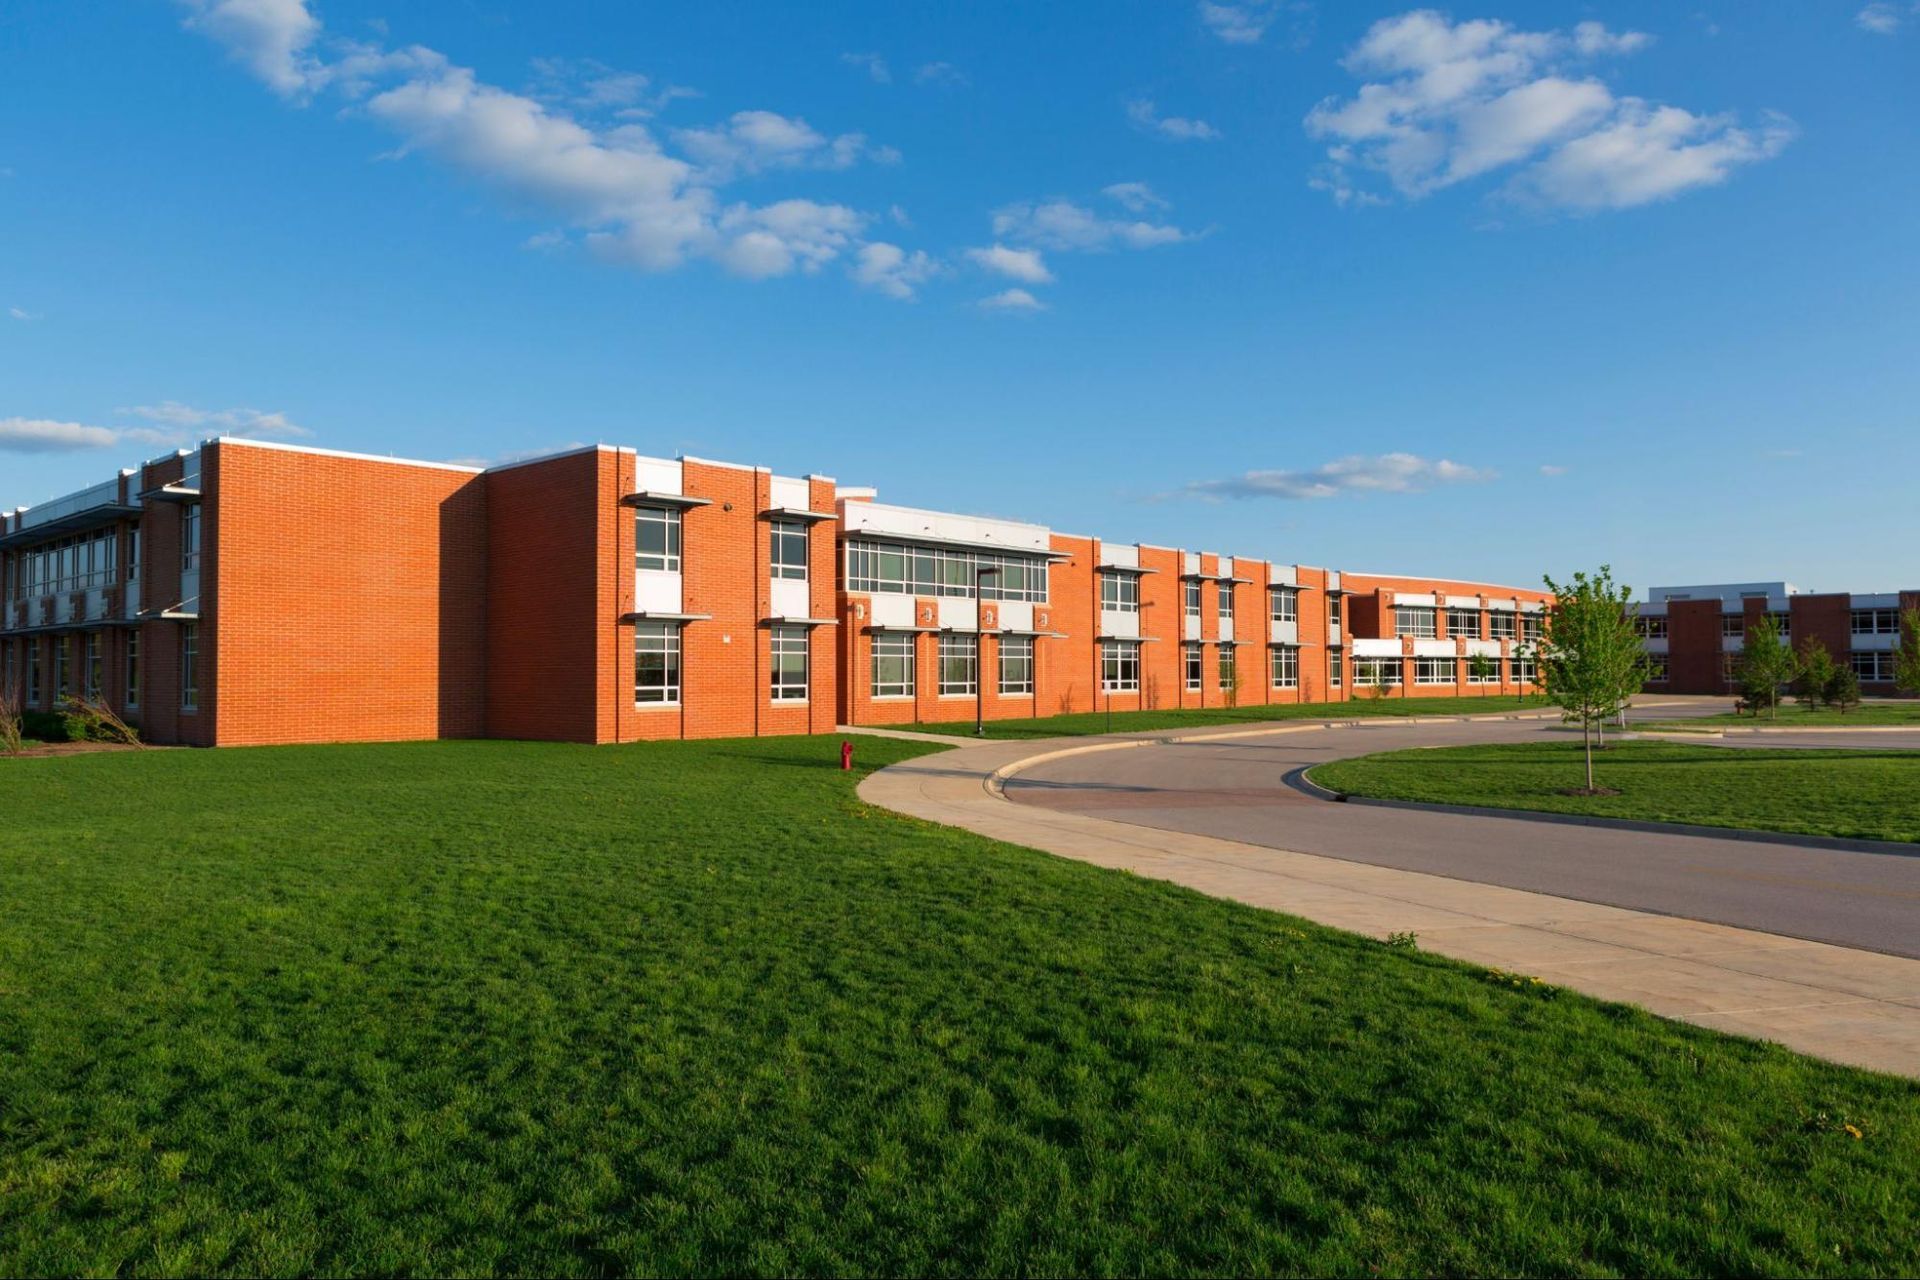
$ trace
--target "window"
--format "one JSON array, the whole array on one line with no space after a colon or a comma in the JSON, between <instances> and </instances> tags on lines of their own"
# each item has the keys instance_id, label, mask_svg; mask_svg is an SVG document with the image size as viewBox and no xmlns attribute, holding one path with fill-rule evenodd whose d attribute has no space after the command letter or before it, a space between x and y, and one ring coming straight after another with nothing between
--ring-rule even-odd
<instances>
[{"instance_id":1,"label":"window","mask_svg":"<svg viewBox=\"0 0 1920 1280\"><path fill-rule=\"evenodd\" d=\"M126 633L125 658L126 663L124 705L129 708L135 708L139 705L140 689L139 634L138 629L129 629Z\"/></svg>"},{"instance_id":2,"label":"window","mask_svg":"<svg viewBox=\"0 0 1920 1280\"><path fill-rule=\"evenodd\" d=\"M775 626L770 629L770 664L771 696L773 701L806 701L809 696L809 636L805 627Z\"/></svg>"},{"instance_id":3,"label":"window","mask_svg":"<svg viewBox=\"0 0 1920 1280\"><path fill-rule=\"evenodd\" d=\"M1138 613L1140 606L1140 582L1137 575L1129 573L1103 572L1101 576L1101 608L1106 611L1130 613Z\"/></svg>"},{"instance_id":4,"label":"window","mask_svg":"<svg viewBox=\"0 0 1920 1280\"><path fill-rule=\"evenodd\" d=\"M1899 634L1898 610L1892 609L1856 609L1851 612L1851 631L1853 635Z\"/></svg>"},{"instance_id":5,"label":"window","mask_svg":"<svg viewBox=\"0 0 1920 1280\"><path fill-rule=\"evenodd\" d=\"M1446 612L1446 628L1449 637L1461 637L1476 639L1480 637L1480 615L1478 609L1462 608L1449 608Z\"/></svg>"},{"instance_id":6,"label":"window","mask_svg":"<svg viewBox=\"0 0 1920 1280\"><path fill-rule=\"evenodd\" d=\"M1436 623L1436 611L1433 607L1397 605L1394 610L1396 631L1397 635L1421 638L1435 638L1437 634Z\"/></svg>"},{"instance_id":7,"label":"window","mask_svg":"<svg viewBox=\"0 0 1920 1280\"><path fill-rule=\"evenodd\" d=\"M915 635L911 633L878 633L872 639L872 696L876 698L911 697L915 690Z\"/></svg>"},{"instance_id":8,"label":"window","mask_svg":"<svg viewBox=\"0 0 1920 1280\"><path fill-rule=\"evenodd\" d=\"M796 521L776 520L770 523L770 571L771 578L804 581L808 579L808 530L804 524Z\"/></svg>"},{"instance_id":9,"label":"window","mask_svg":"<svg viewBox=\"0 0 1920 1280\"><path fill-rule=\"evenodd\" d=\"M1363 687L1378 685L1397 685L1401 683L1401 658L1377 658L1356 656L1353 660L1354 684Z\"/></svg>"},{"instance_id":10,"label":"window","mask_svg":"<svg viewBox=\"0 0 1920 1280\"><path fill-rule=\"evenodd\" d=\"M1217 583L1217 609L1219 617L1224 620L1232 620L1234 613L1234 584L1229 581L1223 580Z\"/></svg>"},{"instance_id":11,"label":"window","mask_svg":"<svg viewBox=\"0 0 1920 1280\"><path fill-rule=\"evenodd\" d=\"M1856 651L1849 654L1850 667L1861 682L1877 682L1890 683L1895 679L1894 668L1895 653L1889 651Z\"/></svg>"},{"instance_id":12,"label":"window","mask_svg":"<svg viewBox=\"0 0 1920 1280\"><path fill-rule=\"evenodd\" d=\"M128 537L129 541L127 575L127 581L135 582L139 581L142 552L142 542L141 527L137 522L129 526Z\"/></svg>"},{"instance_id":13,"label":"window","mask_svg":"<svg viewBox=\"0 0 1920 1280\"><path fill-rule=\"evenodd\" d=\"M1456 684L1456 659L1452 657L1416 657L1415 662L1415 683L1423 685Z\"/></svg>"},{"instance_id":14,"label":"window","mask_svg":"<svg viewBox=\"0 0 1920 1280\"><path fill-rule=\"evenodd\" d=\"M88 632L85 637L85 653L83 673L83 684L84 696L91 701L101 698L104 684L104 675L100 632Z\"/></svg>"},{"instance_id":15,"label":"window","mask_svg":"<svg viewBox=\"0 0 1920 1280\"><path fill-rule=\"evenodd\" d=\"M1668 634L1668 618L1663 615L1655 615L1637 614L1634 620L1636 633L1642 637L1651 639L1666 638Z\"/></svg>"},{"instance_id":16,"label":"window","mask_svg":"<svg viewBox=\"0 0 1920 1280\"><path fill-rule=\"evenodd\" d=\"M1778 638L1784 641L1791 639L1791 620L1789 612L1773 612L1768 615L1774 623Z\"/></svg>"},{"instance_id":17,"label":"window","mask_svg":"<svg viewBox=\"0 0 1920 1280\"><path fill-rule=\"evenodd\" d=\"M54 639L55 673L55 697L57 703L63 703L69 700L71 696L71 637L63 636Z\"/></svg>"},{"instance_id":18,"label":"window","mask_svg":"<svg viewBox=\"0 0 1920 1280\"><path fill-rule=\"evenodd\" d=\"M1299 649L1292 646L1276 646L1270 652L1271 674L1271 683L1274 688L1297 688L1299 681Z\"/></svg>"},{"instance_id":19,"label":"window","mask_svg":"<svg viewBox=\"0 0 1920 1280\"><path fill-rule=\"evenodd\" d=\"M1328 672L1328 684L1330 688L1337 688L1342 686L1343 680L1343 650L1337 647L1329 649L1327 654Z\"/></svg>"},{"instance_id":20,"label":"window","mask_svg":"<svg viewBox=\"0 0 1920 1280\"><path fill-rule=\"evenodd\" d=\"M1235 652L1236 646L1223 643L1218 648L1217 661L1219 688L1230 691L1235 689L1237 673Z\"/></svg>"},{"instance_id":21,"label":"window","mask_svg":"<svg viewBox=\"0 0 1920 1280\"><path fill-rule=\"evenodd\" d=\"M979 584L981 597L989 599L1047 602L1048 560L1042 555L934 547L870 540L849 540L845 545L845 589L852 592L970 598L975 595L977 569L989 566L999 573Z\"/></svg>"},{"instance_id":22,"label":"window","mask_svg":"<svg viewBox=\"0 0 1920 1280\"><path fill-rule=\"evenodd\" d=\"M1343 596L1336 593L1330 593L1328 597L1328 621L1331 626L1339 626L1342 622L1342 612Z\"/></svg>"},{"instance_id":23,"label":"window","mask_svg":"<svg viewBox=\"0 0 1920 1280\"><path fill-rule=\"evenodd\" d=\"M1513 610L1489 610L1487 615L1489 627L1489 637L1496 639L1512 639L1517 637L1517 616Z\"/></svg>"},{"instance_id":24,"label":"window","mask_svg":"<svg viewBox=\"0 0 1920 1280\"><path fill-rule=\"evenodd\" d=\"M1467 681L1471 684L1495 684L1499 682L1500 662L1496 655L1486 655L1486 660L1480 664L1480 668L1476 673L1474 657L1470 656L1466 659Z\"/></svg>"},{"instance_id":25,"label":"window","mask_svg":"<svg viewBox=\"0 0 1920 1280\"><path fill-rule=\"evenodd\" d=\"M1034 691L1034 638L1030 636L1002 636L999 641L999 693L1004 696L1031 695Z\"/></svg>"},{"instance_id":26,"label":"window","mask_svg":"<svg viewBox=\"0 0 1920 1280\"><path fill-rule=\"evenodd\" d=\"M1667 655L1649 655L1646 661L1646 683L1661 684L1668 683L1670 677L1669 668L1669 660Z\"/></svg>"},{"instance_id":27,"label":"window","mask_svg":"<svg viewBox=\"0 0 1920 1280\"><path fill-rule=\"evenodd\" d=\"M1530 654L1516 654L1510 657L1510 667L1511 679L1518 684L1533 684L1536 679L1536 671L1535 658Z\"/></svg>"},{"instance_id":28,"label":"window","mask_svg":"<svg viewBox=\"0 0 1920 1280\"><path fill-rule=\"evenodd\" d=\"M1201 689L1203 664L1202 645L1195 643L1186 643L1183 648L1184 688L1189 691L1197 691Z\"/></svg>"},{"instance_id":29,"label":"window","mask_svg":"<svg viewBox=\"0 0 1920 1280\"><path fill-rule=\"evenodd\" d=\"M642 621L635 625L635 703L646 705L678 705L682 695L682 638L680 628L676 623Z\"/></svg>"},{"instance_id":30,"label":"window","mask_svg":"<svg viewBox=\"0 0 1920 1280\"><path fill-rule=\"evenodd\" d=\"M1726 653L1721 656L1721 678L1726 684L1738 685L1741 681L1740 665L1742 655L1738 653Z\"/></svg>"},{"instance_id":31,"label":"window","mask_svg":"<svg viewBox=\"0 0 1920 1280\"><path fill-rule=\"evenodd\" d=\"M1102 643L1102 687L1104 692L1137 692L1140 687L1140 646L1138 641L1108 640Z\"/></svg>"},{"instance_id":32,"label":"window","mask_svg":"<svg viewBox=\"0 0 1920 1280\"><path fill-rule=\"evenodd\" d=\"M944 634L939 637L938 650L939 672L938 690L941 696L974 695L979 691L978 674L978 639L976 635Z\"/></svg>"},{"instance_id":33,"label":"window","mask_svg":"<svg viewBox=\"0 0 1920 1280\"><path fill-rule=\"evenodd\" d=\"M1197 579L1189 579L1184 584L1184 608L1186 618L1199 619L1201 612L1201 582Z\"/></svg>"},{"instance_id":34,"label":"window","mask_svg":"<svg viewBox=\"0 0 1920 1280\"><path fill-rule=\"evenodd\" d=\"M185 624L180 627L180 665L181 709L187 711L197 710L198 698L197 625Z\"/></svg>"},{"instance_id":35,"label":"window","mask_svg":"<svg viewBox=\"0 0 1920 1280\"><path fill-rule=\"evenodd\" d=\"M28 639L26 646L26 700L28 705L37 707L41 699L41 662L40 643L38 639Z\"/></svg>"},{"instance_id":36,"label":"window","mask_svg":"<svg viewBox=\"0 0 1920 1280\"><path fill-rule=\"evenodd\" d=\"M1270 612L1270 621L1277 623L1296 623L1298 615L1298 589L1293 587L1277 586L1269 589ZM1330 606L1334 607L1336 616L1332 619L1337 623L1337 597L1330 599Z\"/></svg>"},{"instance_id":37,"label":"window","mask_svg":"<svg viewBox=\"0 0 1920 1280\"><path fill-rule=\"evenodd\" d=\"M653 507L636 508L636 566L643 570L679 572L682 566L682 513L676 509Z\"/></svg>"},{"instance_id":38,"label":"window","mask_svg":"<svg viewBox=\"0 0 1920 1280\"><path fill-rule=\"evenodd\" d=\"M182 507L181 539L182 559L181 568L183 573L197 572L199 568L201 545L201 503L189 503Z\"/></svg>"},{"instance_id":39,"label":"window","mask_svg":"<svg viewBox=\"0 0 1920 1280\"><path fill-rule=\"evenodd\" d=\"M1721 634L1723 638L1742 638L1745 633L1745 623L1743 614L1735 613L1723 613L1721 617Z\"/></svg>"},{"instance_id":40,"label":"window","mask_svg":"<svg viewBox=\"0 0 1920 1280\"><path fill-rule=\"evenodd\" d=\"M1538 642L1543 638L1545 617L1542 612L1529 612L1521 615L1521 638L1528 642Z\"/></svg>"}]
</instances>

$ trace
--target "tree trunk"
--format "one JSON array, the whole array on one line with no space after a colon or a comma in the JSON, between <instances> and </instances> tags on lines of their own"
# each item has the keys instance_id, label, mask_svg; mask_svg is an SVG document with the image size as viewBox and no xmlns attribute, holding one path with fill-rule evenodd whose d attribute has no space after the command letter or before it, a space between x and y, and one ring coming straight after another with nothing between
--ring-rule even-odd
<instances>
[{"instance_id":1,"label":"tree trunk","mask_svg":"<svg viewBox=\"0 0 1920 1280\"><path fill-rule=\"evenodd\" d=\"M1592 738L1590 722L1583 719L1583 744L1585 751L1586 788L1591 793L1594 789L1594 781L1592 751Z\"/></svg>"}]
</instances>

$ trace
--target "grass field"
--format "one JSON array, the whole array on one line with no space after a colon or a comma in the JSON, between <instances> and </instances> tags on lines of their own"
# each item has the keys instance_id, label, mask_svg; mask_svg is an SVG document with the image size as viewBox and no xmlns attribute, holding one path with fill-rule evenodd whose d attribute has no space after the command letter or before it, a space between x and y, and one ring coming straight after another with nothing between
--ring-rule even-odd
<instances>
[{"instance_id":1,"label":"grass field","mask_svg":"<svg viewBox=\"0 0 1920 1280\"><path fill-rule=\"evenodd\" d=\"M1777 717L1763 713L1757 716L1726 713L1673 722L1657 722L1663 727L1686 729L1717 729L1727 727L1755 728L1905 726L1920 729L1920 701L1865 703L1844 714L1829 707L1810 712L1797 703L1784 703L1779 707ZM1652 723L1640 727L1654 727Z\"/></svg>"},{"instance_id":2,"label":"grass field","mask_svg":"<svg viewBox=\"0 0 1920 1280\"><path fill-rule=\"evenodd\" d=\"M1581 742L1571 741L1396 751L1315 766L1310 777L1325 787L1367 797L1770 830L1812 835L1920 842L1920 751L1753 749L1642 741L1611 743L1596 756L1596 782L1619 795L1582 797L1561 792L1584 784Z\"/></svg>"},{"instance_id":3,"label":"grass field","mask_svg":"<svg viewBox=\"0 0 1920 1280\"><path fill-rule=\"evenodd\" d=\"M1540 700L1509 696L1422 698L1392 697L1380 699L1365 698L1337 704L1299 704L1113 712L1111 720L1101 711L1012 720L987 721L986 738L1020 739L1217 726L1226 728L1269 721L1348 719L1375 716L1449 716L1522 712L1545 713L1553 709ZM918 723L896 727L949 735L973 737L975 723L970 719L960 722Z\"/></svg>"},{"instance_id":4,"label":"grass field","mask_svg":"<svg viewBox=\"0 0 1920 1280\"><path fill-rule=\"evenodd\" d=\"M1255 910L864 808L829 738L599 748L499 743L134 753L0 762L0 1273L466 1273L1911 1273L1920 1263L1920 1093L1911 1082L1860 1073ZM862 741L865 766L920 753L924 743Z\"/></svg>"}]
</instances>

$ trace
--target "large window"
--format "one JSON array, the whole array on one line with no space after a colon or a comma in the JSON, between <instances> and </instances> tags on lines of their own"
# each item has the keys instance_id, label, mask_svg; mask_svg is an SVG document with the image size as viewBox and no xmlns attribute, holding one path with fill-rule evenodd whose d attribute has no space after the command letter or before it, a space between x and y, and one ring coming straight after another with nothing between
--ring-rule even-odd
<instances>
[{"instance_id":1,"label":"large window","mask_svg":"<svg viewBox=\"0 0 1920 1280\"><path fill-rule=\"evenodd\" d=\"M923 546L881 541L849 540L846 544L846 590L853 592L971 598L975 594L977 569L990 567L1000 571L980 583L980 594L987 599L1046 602L1048 586L1048 561L1044 556Z\"/></svg>"},{"instance_id":2,"label":"large window","mask_svg":"<svg viewBox=\"0 0 1920 1280\"><path fill-rule=\"evenodd\" d=\"M55 662L55 697L57 703L64 703L71 698L71 636L59 636L53 641Z\"/></svg>"},{"instance_id":3,"label":"large window","mask_svg":"<svg viewBox=\"0 0 1920 1280\"><path fill-rule=\"evenodd\" d=\"M1183 583L1184 612L1186 617L1198 620L1201 615L1201 582L1196 579L1189 579Z\"/></svg>"},{"instance_id":4,"label":"large window","mask_svg":"<svg viewBox=\"0 0 1920 1280\"><path fill-rule=\"evenodd\" d=\"M1536 659L1530 654L1515 654L1510 657L1510 667L1511 679L1518 684L1533 684L1536 678Z\"/></svg>"},{"instance_id":5,"label":"large window","mask_svg":"<svg viewBox=\"0 0 1920 1280\"><path fill-rule=\"evenodd\" d=\"M1636 633L1642 637L1650 639L1666 638L1668 634L1668 618L1664 615L1637 614L1634 619Z\"/></svg>"},{"instance_id":6,"label":"large window","mask_svg":"<svg viewBox=\"0 0 1920 1280\"><path fill-rule=\"evenodd\" d=\"M1377 685L1400 685L1402 676L1401 658L1379 658L1355 656L1353 660L1354 685L1362 688Z\"/></svg>"},{"instance_id":7,"label":"large window","mask_svg":"<svg viewBox=\"0 0 1920 1280\"><path fill-rule=\"evenodd\" d=\"M1495 639L1512 639L1518 636L1517 616L1513 610L1489 610L1487 615L1489 628L1489 637Z\"/></svg>"},{"instance_id":8,"label":"large window","mask_svg":"<svg viewBox=\"0 0 1920 1280\"><path fill-rule=\"evenodd\" d=\"M1203 670L1203 661L1202 646L1197 643L1185 643L1183 647L1184 688L1189 691L1197 691L1202 688Z\"/></svg>"},{"instance_id":9,"label":"large window","mask_svg":"<svg viewBox=\"0 0 1920 1280\"><path fill-rule=\"evenodd\" d=\"M1415 682L1422 685L1451 684L1456 683L1456 659L1452 657L1416 657L1415 662Z\"/></svg>"},{"instance_id":10,"label":"large window","mask_svg":"<svg viewBox=\"0 0 1920 1280\"><path fill-rule=\"evenodd\" d=\"M192 624L181 625L179 634L180 652L180 704L183 711L197 710L199 688L197 652L197 626Z\"/></svg>"},{"instance_id":11,"label":"large window","mask_svg":"<svg viewBox=\"0 0 1920 1280\"><path fill-rule=\"evenodd\" d=\"M1102 689L1106 692L1137 692L1140 687L1140 646L1138 641L1107 640L1102 642Z\"/></svg>"},{"instance_id":12,"label":"large window","mask_svg":"<svg viewBox=\"0 0 1920 1280\"><path fill-rule=\"evenodd\" d=\"M1890 651L1854 651L1849 654L1850 667L1861 682L1892 682L1895 678L1895 654Z\"/></svg>"},{"instance_id":13,"label":"large window","mask_svg":"<svg viewBox=\"0 0 1920 1280\"><path fill-rule=\"evenodd\" d=\"M1344 651L1337 647L1330 647L1327 652L1328 684L1330 688L1340 688L1343 683L1343 661Z\"/></svg>"},{"instance_id":14,"label":"large window","mask_svg":"<svg viewBox=\"0 0 1920 1280\"><path fill-rule=\"evenodd\" d=\"M770 672L772 701L806 701L809 696L809 633L804 627L776 626L770 629Z\"/></svg>"},{"instance_id":15,"label":"large window","mask_svg":"<svg viewBox=\"0 0 1920 1280\"><path fill-rule=\"evenodd\" d=\"M1222 690L1232 690L1236 687L1237 673L1235 656L1236 645L1223 643L1218 646L1217 661L1217 670L1219 686Z\"/></svg>"},{"instance_id":16,"label":"large window","mask_svg":"<svg viewBox=\"0 0 1920 1280\"><path fill-rule=\"evenodd\" d=\"M104 684L102 637L99 632L88 632L84 640L83 693L88 700L98 700L102 695Z\"/></svg>"},{"instance_id":17,"label":"large window","mask_svg":"<svg viewBox=\"0 0 1920 1280\"><path fill-rule=\"evenodd\" d=\"M641 621L635 626L635 703L643 705L674 705L680 703L682 695L682 641L680 625L674 623Z\"/></svg>"},{"instance_id":18,"label":"large window","mask_svg":"<svg viewBox=\"0 0 1920 1280\"><path fill-rule=\"evenodd\" d=\"M128 537L129 542L127 566L127 580L131 582L139 581L142 556L142 536L141 527L137 522L129 526Z\"/></svg>"},{"instance_id":19,"label":"large window","mask_svg":"<svg viewBox=\"0 0 1920 1280\"><path fill-rule=\"evenodd\" d=\"M1779 611L1768 614L1775 626L1778 638L1783 641L1788 641L1791 637L1791 618L1789 612Z\"/></svg>"},{"instance_id":20,"label":"large window","mask_svg":"<svg viewBox=\"0 0 1920 1280\"><path fill-rule=\"evenodd\" d=\"M808 577L808 530L805 524L797 521L775 520L770 523L769 540L770 573L772 578L805 581Z\"/></svg>"},{"instance_id":21,"label":"large window","mask_svg":"<svg viewBox=\"0 0 1920 1280\"><path fill-rule=\"evenodd\" d=\"M1130 573L1112 572L1102 572L1101 577L1101 608L1106 611L1130 613L1138 613L1140 606L1140 582L1138 576Z\"/></svg>"},{"instance_id":22,"label":"large window","mask_svg":"<svg viewBox=\"0 0 1920 1280\"><path fill-rule=\"evenodd\" d=\"M939 667L939 692L941 696L974 695L978 692L978 637L968 634L944 634L939 637L938 651Z\"/></svg>"},{"instance_id":23,"label":"large window","mask_svg":"<svg viewBox=\"0 0 1920 1280\"><path fill-rule=\"evenodd\" d=\"M682 513L677 509L654 507L636 508L636 564L639 569L678 572L682 566Z\"/></svg>"},{"instance_id":24,"label":"large window","mask_svg":"<svg viewBox=\"0 0 1920 1280\"><path fill-rule=\"evenodd\" d=\"M1030 636L1001 636L999 643L999 693L1004 696L1031 695L1034 691L1034 638Z\"/></svg>"},{"instance_id":25,"label":"large window","mask_svg":"<svg viewBox=\"0 0 1920 1280\"><path fill-rule=\"evenodd\" d=\"M1437 634L1435 607L1396 605L1394 610L1396 631L1397 635L1421 638L1435 638Z\"/></svg>"},{"instance_id":26,"label":"large window","mask_svg":"<svg viewBox=\"0 0 1920 1280\"><path fill-rule=\"evenodd\" d=\"M1277 623L1296 623L1298 616L1298 589L1290 586L1274 586L1269 589L1270 617L1271 621Z\"/></svg>"},{"instance_id":27,"label":"large window","mask_svg":"<svg viewBox=\"0 0 1920 1280\"><path fill-rule=\"evenodd\" d=\"M201 546L201 503L189 503L182 507L181 530L182 572L195 572L199 569Z\"/></svg>"},{"instance_id":28,"label":"large window","mask_svg":"<svg viewBox=\"0 0 1920 1280\"><path fill-rule=\"evenodd\" d=\"M1743 638L1745 633L1745 626L1744 615L1740 613L1723 613L1721 617L1721 634L1723 638Z\"/></svg>"},{"instance_id":29,"label":"large window","mask_svg":"<svg viewBox=\"0 0 1920 1280\"><path fill-rule=\"evenodd\" d=\"M877 698L912 697L915 691L915 635L911 633L882 633L874 634L872 642L872 696Z\"/></svg>"},{"instance_id":30,"label":"large window","mask_svg":"<svg viewBox=\"0 0 1920 1280\"><path fill-rule=\"evenodd\" d=\"M41 698L41 656L39 639L35 638L26 642L26 667L25 680L27 705L37 707Z\"/></svg>"},{"instance_id":31,"label":"large window","mask_svg":"<svg viewBox=\"0 0 1920 1280\"><path fill-rule=\"evenodd\" d=\"M1668 655L1649 655L1646 659L1646 682L1653 684L1664 684L1669 682L1670 674Z\"/></svg>"},{"instance_id":32,"label":"large window","mask_svg":"<svg viewBox=\"0 0 1920 1280\"><path fill-rule=\"evenodd\" d=\"M50 542L13 557L11 592L16 598L34 598L53 594L104 587L118 580L117 564L118 538L115 530L107 529Z\"/></svg>"},{"instance_id":33,"label":"large window","mask_svg":"<svg viewBox=\"0 0 1920 1280\"><path fill-rule=\"evenodd\" d=\"M1538 642L1543 638L1545 626L1545 614L1540 612L1529 612L1521 614L1521 639L1527 642Z\"/></svg>"},{"instance_id":34,"label":"large window","mask_svg":"<svg viewBox=\"0 0 1920 1280\"><path fill-rule=\"evenodd\" d=\"M124 704L129 709L138 707L140 698L140 682L139 630L129 628L126 633L125 656L126 661Z\"/></svg>"},{"instance_id":35,"label":"large window","mask_svg":"<svg viewBox=\"0 0 1920 1280\"><path fill-rule=\"evenodd\" d=\"M1475 640L1480 637L1480 614L1478 608L1449 608L1446 612L1446 626L1449 637L1463 637Z\"/></svg>"},{"instance_id":36,"label":"large window","mask_svg":"<svg viewBox=\"0 0 1920 1280\"><path fill-rule=\"evenodd\" d=\"M1485 661L1479 663L1477 671L1475 657L1470 655L1466 660L1467 682L1471 684L1495 684L1499 682L1500 661L1497 656L1485 655Z\"/></svg>"},{"instance_id":37,"label":"large window","mask_svg":"<svg viewBox=\"0 0 1920 1280\"><path fill-rule=\"evenodd\" d=\"M1276 646L1270 650L1271 682L1273 687L1290 689L1299 687L1299 649L1292 646Z\"/></svg>"},{"instance_id":38,"label":"large window","mask_svg":"<svg viewBox=\"0 0 1920 1280\"><path fill-rule=\"evenodd\" d=\"M1851 634L1856 635L1874 635L1881 634L1894 635L1899 633L1899 617L1897 609L1857 609L1851 611Z\"/></svg>"},{"instance_id":39,"label":"large window","mask_svg":"<svg viewBox=\"0 0 1920 1280\"><path fill-rule=\"evenodd\" d=\"M1217 609L1219 617L1224 620L1231 620L1234 615L1234 585L1231 581L1224 580L1217 582Z\"/></svg>"}]
</instances>

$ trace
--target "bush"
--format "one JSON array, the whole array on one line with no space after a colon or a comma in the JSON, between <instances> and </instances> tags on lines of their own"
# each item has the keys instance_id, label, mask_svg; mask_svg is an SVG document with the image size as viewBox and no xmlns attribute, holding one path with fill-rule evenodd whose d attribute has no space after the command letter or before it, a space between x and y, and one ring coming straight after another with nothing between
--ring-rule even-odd
<instances>
[{"instance_id":1,"label":"bush","mask_svg":"<svg viewBox=\"0 0 1920 1280\"><path fill-rule=\"evenodd\" d=\"M138 738L123 722L102 704L78 701L65 704L57 712L25 711L20 719L24 738L50 743L109 742L136 744Z\"/></svg>"},{"instance_id":2,"label":"bush","mask_svg":"<svg viewBox=\"0 0 1920 1280\"><path fill-rule=\"evenodd\" d=\"M1843 714L1861 703L1860 682L1850 666L1838 666L1828 680L1825 691L1825 700L1829 705L1839 709Z\"/></svg>"},{"instance_id":3,"label":"bush","mask_svg":"<svg viewBox=\"0 0 1920 1280\"><path fill-rule=\"evenodd\" d=\"M71 740L68 729L68 717L62 714L39 711L25 711L22 717L22 730L25 738L46 742L66 742Z\"/></svg>"}]
</instances>

